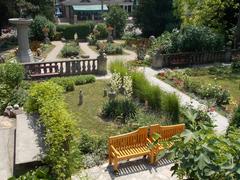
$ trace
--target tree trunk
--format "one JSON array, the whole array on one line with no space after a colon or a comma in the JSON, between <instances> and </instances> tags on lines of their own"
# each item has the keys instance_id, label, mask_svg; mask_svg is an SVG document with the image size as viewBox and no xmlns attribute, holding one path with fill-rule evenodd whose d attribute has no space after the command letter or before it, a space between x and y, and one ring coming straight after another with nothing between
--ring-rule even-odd
<instances>
[{"instance_id":1,"label":"tree trunk","mask_svg":"<svg viewBox=\"0 0 240 180\"><path fill-rule=\"evenodd\" d=\"M234 48L237 48L240 38L240 9L239 11L238 18L238 22L237 22L235 34L234 41Z\"/></svg>"}]
</instances>

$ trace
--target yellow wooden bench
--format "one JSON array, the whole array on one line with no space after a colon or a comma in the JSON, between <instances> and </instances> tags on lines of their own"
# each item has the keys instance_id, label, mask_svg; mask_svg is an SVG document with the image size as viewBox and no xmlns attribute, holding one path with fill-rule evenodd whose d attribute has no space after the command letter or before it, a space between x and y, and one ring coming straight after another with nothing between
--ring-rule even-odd
<instances>
[{"instance_id":1,"label":"yellow wooden bench","mask_svg":"<svg viewBox=\"0 0 240 180\"><path fill-rule=\"evenodd\" d=\"M133 132L128 133L116 136L113 136L109 138L109 147L108 145L109 151L109 162L110 166L113 162L113 168L116 172L118 169L118 162L122 160L128 160L132 158L143 156L147 156L150 158L150 162L153 157L151 154L151 151L148 146L148 140L147 142L149 128L147 127L142 127L137 130Z\"/></svg>"},{"instance_id":2,"label":"yellow wooden bench","mask_svg":"<svg viewBox=\"0 0 240 180\"><path fill-rule=\"evenodd\" d=\"M159 124L155 124L150 126L149 134L149 138L148 140L149 142L153 142L152 136L156 133L160 135L160 137L158 140L159 143L153 148L151 150L152 152L150 153L154 156L153 157L150 163L155 163L156 161L157 154L165 148L163 144L163 143L168 141L169 139L175 135L179 134L183 132L185 128L185 124L172 125L168 126L160 126ZM164 145L166 145L170 148L173 144L170 142Z\"/></svg>"}]
</instances>

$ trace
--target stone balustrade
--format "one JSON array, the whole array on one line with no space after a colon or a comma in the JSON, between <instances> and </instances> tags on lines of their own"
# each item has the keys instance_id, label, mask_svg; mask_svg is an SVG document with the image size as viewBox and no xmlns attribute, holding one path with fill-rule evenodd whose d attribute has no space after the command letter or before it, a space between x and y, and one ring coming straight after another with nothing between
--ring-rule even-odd
<instances>
[{"instance_id":1,"label":"stone balustrade","mask_svg":"<svg viewBox=\"0 0 240 180\"><path fill-rule=\"evenodd\" d=\"M107 59L104 55L100 55L97 59L92 59L74 60L54 61L43 62L39 62L23 63L23 65L25 69L25 75L26 79L37 79L53 77L57 77L68 76L77 75L88 74L103 75L107 74Z\"/></svg>"}]
</instances>

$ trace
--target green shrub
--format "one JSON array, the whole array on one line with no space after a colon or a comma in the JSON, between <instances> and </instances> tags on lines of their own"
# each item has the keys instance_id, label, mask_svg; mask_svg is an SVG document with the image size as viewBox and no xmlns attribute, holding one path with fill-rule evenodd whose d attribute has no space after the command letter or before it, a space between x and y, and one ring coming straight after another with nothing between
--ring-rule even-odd
<instances>
[{"instance_id":1,"label":"green shrub","mask_svg":"<svg viewBox=\"0 0 240 180\"><path fill-rule=\"evenodd\" d=\"M178 179L194 179L198 180L203 179L240 179L239 168L239 163L240 145L239 140L240 132L236 130L229 132L228 136L222 135L216 135L211 127L203 126L198 130L194 131L186 130L180 136L173 139L174 143L171 150L171 157L173 157L174 165L171 169L175 175L177 175Z\"/></svg>"},{"instance_id":2,"label":"green shrub","mask_svg":"<svg viewBox=\"0 0 240 180\"><path fill-rule=\"evenodd\" d=\"M96 36L94 34L90 33L89 36L87 36L88 45L92 46L96 45L98 41L97 40Z\"/></svg>"},{"instance_id":3,"label":"green shrub","mask_svg":"<svg viewBox=\"0 0 240 180\"><path fill-rule=\"evenodd\" d=\"M19 180L34 179L51 179L51 176L49 174L50 172L49 167L45 166L41 166L37 168L37 169L29 171L26 173L17 178L13 177L12 177L7 180Z\"/></svg>"},{"instance_id":4,"label":"green shrub","mask_svg":"<svg viewBox=\"0 0 240 180\"><path fill-rule=\"evenodd\" d=\"M72 77L74 80L75 85L81 85L89 83L92 83L96 81L95 76L91 75L79 75L81 76L76 76Z\"/></svg>"},{"instance_id":5,"label":"green shrub","mask_svg":"<svg viewBox=\"0 0 240 180\"><path fill-rule=\"evenodd\" d=\"M98 31L99 33L99 35L97 35L97 39L103 39L107 38L108 35L107 26L105 23L98 23L95 27L94 29Z\"/></svg>"},{"instance_id":6,"label":"green shrub","mask_svg":"<svg viewBox=\"0 0 240 180\"><path fill-rule=\"evenodd\" d=\"M155 40L151 46L150 50L149 51L152 56L156 54L158 51L163 54L171 53L184 52L214 51L223 50L224 46L224 37L220 34L218 34L214 32L210 29L206 27L186 26L179 30L174 29L171 33L167 32L164 33Z\"/></svg>"},{"instance_id":7,"label":"green shrub","mask_svg":"<svg viewBox=\"0 0 240 180\"><path fill-rule=\"evenodd\" d=\"M231 69L233 73L240 73L240 60L236 61L234 61L231 66Z\"/></svg>"},{"instance_id":8,"label":"green shrub","mask_svg":"<svg viewBox=\"0 0 240 180\"><path fill-rule=\"evenodd\" d=\"M121 76L123 76L127 74L128 72L128 68L124 65L123 61L119 60L117 60L113 62L110 64L110 69L111 73L118 72L116 73L120 73Z\"/></svg>"},{"instance_id":9,"label":"green shrub","mask_svg":"<svg viewBox=\"0 0 240 180\"><path fill-rule=\"evenodd\" d=\"M77 44L73 42L69 43L66 43L61 51L62 56L64 57L68 57L75 56L79 55L79 51L80 51L78 44Z\"/></svg>"},{"instance_id":10,"label":"green shrub","mask_svg":"<svg viewBox=\"0 0 240 180\"><path fill-rule=\"evenodd\" d=\"M230 124L232 126L236 126L234 127L240 128L240 106L239 104L233 116L232 120Z\"/></svg>"},{"instance_id":11,"label":"green shrub","mask_svg":"<svg viewBox=\"0 0 240 180\"><path fill-rule=\"evenodd\" d=\"M0 84L2 84L2 83L7 85L11 88L15 88L15 87L19 86L22 81L24 77L24 70L22 65L17 63L13 63L7 62L9 63L0 64Z\"/></svg>"},{"instance_id":12,"label":"green shrub","mask_svg":"<svg viewBox=\"0 0 240 180\"><path fill-rule=\"evenodd\" d=\"M74 89L74 83L75 85L73 78L57 77L58 78L53 78L49 81L51 81L63 87L66 92L70 91L74 91L75 87Z\"/></svg>"},{"instance_id":13,"label":"green shrub","mask_svg":"<svg viewBox=\"0 0 240 180\"><path fill-rule=\"evenodd\" d=\"M11 97L11 93L8 92L11 92L11 88L5 84L0 84L0 115L2 115L9 102Z\"/></svg>"},{"instance_id":14,"label":"green shrub","mask_svg":"<svg viewBox=\"0 0 240 180\"><path fill-rule=\"evenodd\" d=\"M71 167L76 163L75 160L79 157L72 158L73 149L74 145L74 140L73 138L76 132L75 122L72 118L70 114L67 110L66 104L64 100L63 92L64 92L63 88L57 84L56 84L51 81L45 81L47 82L38 83L34 84L30 87L29 94L25 107L26 111L31 114L34 113L38 113L41 117L39 120L41 124L45 129L43 138L46 146L46 155L43 161L50 167L51 175L54 179L68 179L71 174Z\"/></svg>"},{"instance_id":15,"label":"green shrub","mask_svg":"<svg viewBox=\"0 0 240 180\"><path fill-rule=\"evenodd\" d=\"M52 39L53 39L56 29L56 28L55 24L48 20L46 17L38 15L38 16L35 17L30 27L31 29L31 37L32 35L33 39L38 40L44 40L45 36L44 38L43 28L46 27L49 29L49 38Z\"/></svg>"},{"instance_id":16,"label":"green shrub","mask_svg":"<svg viewBox=\"0 0 240 180\"><path fill-rule=\"evenodd\" d=\"M112 119L118 118L123 120L123 122L127 122L125 121L130 118L134 118L136 113L136 106L131 100L127 99L120 99L118 100L111 100L104 104L102 111L102 114L104 118L114 118Z\"/></svg>"},{"instance_id":17,"label":"green shrub","mask_svg":"<svg viewBox=\"0 0 240 180\"><path fill-rule=\"evenodd\" d=\"M180 106L178 96L177 98L176 94L165 94L163 97L162 102L163 100L163 110L165 114L166 112L167 117L169 117L174 124L180 123L179 122Z\"/></svg>"},{"instance_id":18,"label":"green shrub","mask_svg":"<svg viewBox=\"0 0 240 180\"><path fill-rule=\"evenodd\" d=\"M107 156L107 138L103 137L98 137L91 135L88 133L84 131L80 133L81 134L79 142L79 149L82 154L84 158L83 159L85 168L88 168L102 164L106 160Z\"/></svg>"},{"instance_id":19,"label":"green shrub","mask_svg":"<svg viewBox=\"0 0 240 180\"><path fill-rule=\"evenodd\" d=\"M62 33L63 37L67 39L74 39L74 34L76 33L78 34L78 38L81 39L86 39L88 35L92 32L94 27L94 23L90 22L87 22L83 24L69 25L57 25L57 32L58 32Z\"/></svg>"},{"instance_id":20,"label":"green shrub","mask_svg":"<svg viewBox=\"0 0 240 180\"><path fill-rule=\"evenodd\" d=\"M74 91L74 85L81 85L89 83L92 83L96 81L95 76L91 75L81 75L77 76L63 77L52 78L49 80L63 87L65 91Z\"/></svg>"},{"instance_id":21,"label":"green shrub","mask_svg":"<svg viewBox=\"0 0 240 180\"><path fill-rule=\"evenodd\" d=\"M104 49L104 52L108 55L115 55L122 54L123 53L123 49L121 45L117 44L107 43Z\"/></svg>"}]
</instances>

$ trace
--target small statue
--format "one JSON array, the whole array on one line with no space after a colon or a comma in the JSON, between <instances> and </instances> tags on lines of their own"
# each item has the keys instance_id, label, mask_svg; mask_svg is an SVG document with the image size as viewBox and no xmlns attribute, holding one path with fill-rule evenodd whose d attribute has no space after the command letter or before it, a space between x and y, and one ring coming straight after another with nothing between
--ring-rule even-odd
<instances>
[{"instance_id":1,"label":"small statue","mask_svg":"<svg viewBox=\"0 0 240 180\"><path fill-rule=\"evenodd\" d=\"M80 90L79 95L79 104L77 105L82 105L83 103L83 94L82 90Z\"/></svg>"}]
</instances>

